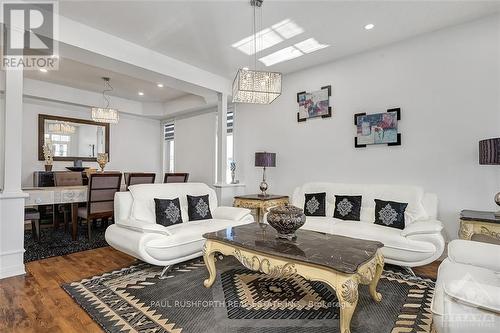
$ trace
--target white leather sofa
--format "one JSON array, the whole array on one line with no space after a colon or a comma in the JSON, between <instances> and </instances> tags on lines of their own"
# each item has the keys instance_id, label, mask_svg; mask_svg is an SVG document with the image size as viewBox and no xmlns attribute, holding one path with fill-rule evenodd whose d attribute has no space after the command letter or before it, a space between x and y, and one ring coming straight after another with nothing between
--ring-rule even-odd
<instances>
[{"instance_id":1,"label":"white leather sofa","mask_svg":"<svg viewBox=\"0 0 500 333\"><path fill-rule=\"evenodd\" d=\"M496 245L465 240L454 240L448 244L448 257L441 264L438 271L438 276L431 306L434 326L438 333L467 333L471 332L484 333L500 332L500 246Z\"/></svg>"},{"instance_id":2,"label":"white leather sofa","mask_svg":"<svg viewBox=\"0 0 500 333\"><path fill-rule=\"evenodd\" d=\"M239 225L250 223L254 221L249 209L230 207L218 207L215 191L205 184L199 183L171 183L167 184L143 184L130 186L128 192L116 192L114 212L115 222L106 229L105 238L109 245L116 249L153 265L166 266L164 273L171 265L201 256L204 243L203 234ZM156 223L154 198L174 199L179 197L183 223L165 227ZM209 194L209 204L213 219L208 220L188 221L187 199L186 195L198 196Z\"/></svg>"},{"instance_id":3,"label":"white leather sofa","mask_svg":"<svg viewBox=\"0 0 500 333\"><path fill-rule=\"evenodd\" d=\"M438 203L436 195L424 192L422 188L413 186L360 184L320 183L307 183L295 189L292 198L292 204L303 209L306 193L315 193L326 192L326 217L307 217L306 222L302 228L315 231L362 239L381 241L384 245L382 251L387 263L408 267L420 266L433 262L441 256L444 250L445 242L441 233L442 225L437 219L437 207ZM406 225L404 230L374 224L375 218L375 199L387 200L408 203L405 215ZM362 202L360 216L360 221L346 221L333 218L335 206L335 195L362 195Z\"/></svg>"}]
</instances>

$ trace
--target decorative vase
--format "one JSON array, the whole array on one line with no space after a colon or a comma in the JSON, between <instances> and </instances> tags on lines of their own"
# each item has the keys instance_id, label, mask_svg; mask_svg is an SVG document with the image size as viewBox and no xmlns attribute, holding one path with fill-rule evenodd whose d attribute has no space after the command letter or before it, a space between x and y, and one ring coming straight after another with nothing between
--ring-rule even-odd
<instances>
[{"instance_id":1,"label":"decorative vase","mask_svg":"<svg viewBox=\"0 0 500 333\"><path fill-rule=\"evenodd\" d=\"M45 171L48 172L52 171L52 167L54 167L50 164L51 165L45 164Z\"/></svg>"},{"instance_id":2,"label":"decorative vase","mask_svg":"<svg viewBox=\"0 0 500 333\"><path fill-rule=\"evenodd\" d=\"M235 184L239 183L235 180L236 162L235 161L231 161L230 163L231 179L231 184Z\"/></svg>"},{"instance_id":3,"label":"decorative vase","mask_svg":"<svg viewBox=\"0 0 500 333\"><path fill-rule=\"evenodd\" d=\"M108 154L106 153L98 153L97 157L97 161L101 169L101 172L104 172L104 168L108 161Z\"/></svg>"},{"instance_id":4,"label":"decorative vase","mask_svg":"<svg viewBox=\"0 0 500 333\"><path fill-rule=\"evenodd\" d=\"M267 222L276 230L278 234L278 238L290 240L296 239L296 230L303 226L306 220L306 217L301 208L291 205L284 206L277 207L270 209L270 210L267 216Z\"/></svg>"}]
</instances>

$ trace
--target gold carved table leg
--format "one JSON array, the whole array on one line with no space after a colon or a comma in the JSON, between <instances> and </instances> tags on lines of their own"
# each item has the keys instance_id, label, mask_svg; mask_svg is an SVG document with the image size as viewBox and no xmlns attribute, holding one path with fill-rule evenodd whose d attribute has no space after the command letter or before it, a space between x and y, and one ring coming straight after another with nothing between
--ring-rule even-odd
<instances>
[{"instance_id":1,"label":"gold carved table leg","mask_svg":"<svg viewBox=\"0 0 500 333\"><path fill-rule=\"evenodd\" d=\"M204 282L205 287L210 288L216 280L216 271L214 253L218 252L224 255L230 255L235 257L242 265L251 270L260 272L276 278L297 274L311 281L320 281L327 284L335 291L340 307L340 333L350 333L350 323L358 301L358 284L364 284L369 285L370 296L377 302L381 301L382 295L375 290L382 272L384 264L384 258L379 249L376 254L371 260L359 267L356 273L352 274L346 274L318 265L300 262L290 261L287 259L276 256L249 250L225 243L213 240L207 240L203 249L203 253L205 264L209 273L209 277Z\"/></svg>"}]
</instances>

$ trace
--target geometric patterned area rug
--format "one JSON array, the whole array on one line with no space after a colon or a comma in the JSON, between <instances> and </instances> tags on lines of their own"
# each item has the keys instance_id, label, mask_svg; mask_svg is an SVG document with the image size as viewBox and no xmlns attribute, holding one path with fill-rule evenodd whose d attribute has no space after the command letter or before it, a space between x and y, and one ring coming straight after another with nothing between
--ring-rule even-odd
<instances>
[{"instance_id":1,"label":"geometric patterned area rug","mask_svg":"<svg viewBox=\"0 0 500 333\"><path fill-rule=\"evenodd\" d=\"M201 258L178 265L171 271L166 279L158 279L162 268L143 263L62 286L81 307L107 332L150 332L259 333L339 332L339 309L335 294L330 288L320 282L310 282L297 275L284 279L274 278L245 269L232 256L217 260L217 280L209 290L203 286L203 280L209 275ZM435 284L432 280L412 276L394 269L384 271L378 285L378 290L383 295L381 303L374 302L369 295L367 286L360 286L358 304L351 322L351 333L431 332L432 318L430 306Z\"/></svg>"}]
</instances>

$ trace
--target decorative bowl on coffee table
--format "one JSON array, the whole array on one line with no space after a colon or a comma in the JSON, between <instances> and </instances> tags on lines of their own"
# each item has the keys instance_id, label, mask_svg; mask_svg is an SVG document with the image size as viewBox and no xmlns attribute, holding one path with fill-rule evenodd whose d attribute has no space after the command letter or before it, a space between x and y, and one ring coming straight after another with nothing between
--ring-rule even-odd
<instances>
[{"instance_id":1,"label":"decorative bowl on coffee table","mask_svg":"<svg viewBox=\"0 0 500 333\"><path fill-rule=\"evenodd\" d=\"M290 240L296 239L295 233L299 228L303 226L306 220L306 217L301 208L291 205L282 206L271 208L267 216L267 222L276 230L278 234L278 238Z\"/></svg>"}]
</instances>

